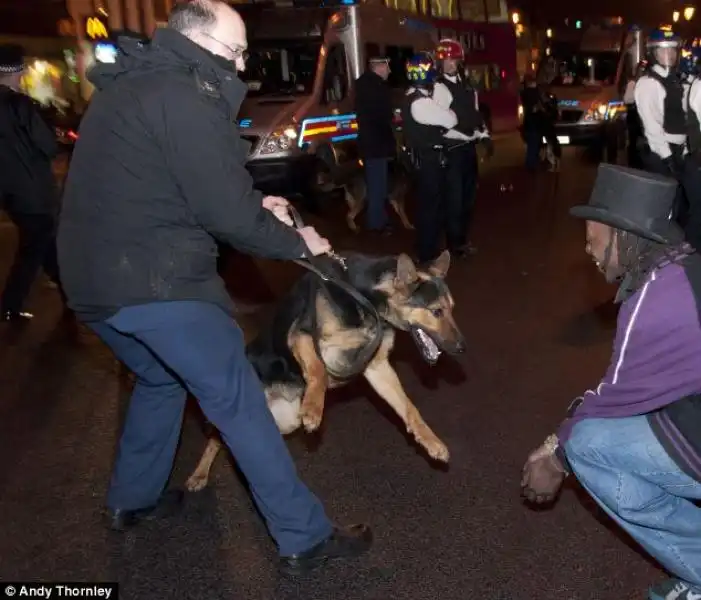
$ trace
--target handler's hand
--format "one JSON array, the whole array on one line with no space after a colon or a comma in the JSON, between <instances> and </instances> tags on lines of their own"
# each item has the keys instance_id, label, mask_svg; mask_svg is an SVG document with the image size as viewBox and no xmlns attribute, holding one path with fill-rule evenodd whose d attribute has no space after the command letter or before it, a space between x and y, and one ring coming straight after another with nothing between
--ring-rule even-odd
<instances>
[{"instance_id":1,"label":"handler's hand","mask_svg":"<svg viewBox=\"0 0 701 600\"><path fill-rule=\"evenodd\" d=\"M551 503L556 497L565 478L566 472L556 455L551 453L544 445L531 454L523 467L521 485L523 497L529 501L538 504Z\"/></svg>"},{"instance_id":2,"label":"handler's hand","mask_svg":"<svg viewBox=\"0 0 701 600\"><path fill-rule=\"evenodd\" d=\"M276 218L288 226L293 227L294 225L293 221L289 213L288 208L289 204L288 200L282 197L272 196L265 196L262 201L263 207L273 213Z\"/></svg>"},{"instance_id":3,"label":"handler's hand","mask_svg":"<svg viewBox=\"0 0 701 600\"><path fill-rule=\"evenodd\" d=\"M319 233L311 226L307 226L298 230L298 232L303 239L307 247L314 257L316 256L327 253L331 250L331 246L329 242L326 238L321 237Z\"/></svg>"}]
</instances>

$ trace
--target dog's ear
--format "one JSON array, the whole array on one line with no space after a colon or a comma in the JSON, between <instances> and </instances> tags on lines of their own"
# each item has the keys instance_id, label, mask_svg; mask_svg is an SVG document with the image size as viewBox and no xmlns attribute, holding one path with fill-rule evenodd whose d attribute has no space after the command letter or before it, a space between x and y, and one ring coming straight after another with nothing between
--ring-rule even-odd
<instances>
[{"instance_id":1,"label":"dog's ear","mask_svg":"<svg viewBox=\"0 0 701 600\"><path fill-rule=\"evenodd\" d=\"M395 277L395 286L400 289L405 288L416 281L418 278L417 270L413 262L409 256L403 253L399 255L397 262L397 269Z\"/></svg>"},{"instance_id":2,"label":"dog's ear","mask_svg":"<svg viewBox=\"0 0 701 600\"><path fill-rule=\"evenodd\" d=\"M429 268L429 273L436 277L443 278L445 277L449 269L450 265L450 252L446 250L437 258L436 258Z\"/></svg>"}]
</instances>

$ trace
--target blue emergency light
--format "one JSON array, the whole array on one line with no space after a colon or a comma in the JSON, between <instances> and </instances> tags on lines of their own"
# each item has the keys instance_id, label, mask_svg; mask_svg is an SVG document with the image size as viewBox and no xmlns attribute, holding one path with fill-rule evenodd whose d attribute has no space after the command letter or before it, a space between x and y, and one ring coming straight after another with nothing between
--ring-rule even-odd
<instances>
[{"instance_id":1,"label":"blue emergency light","mask_svg":"<svg viewBox=\"0 0 701 600\"><path fill-rule=\"evenodd\" d=\"M300 8L331 8L356 5L359 0L293 0L293 6Z\"/></svg>"}]
</instances>

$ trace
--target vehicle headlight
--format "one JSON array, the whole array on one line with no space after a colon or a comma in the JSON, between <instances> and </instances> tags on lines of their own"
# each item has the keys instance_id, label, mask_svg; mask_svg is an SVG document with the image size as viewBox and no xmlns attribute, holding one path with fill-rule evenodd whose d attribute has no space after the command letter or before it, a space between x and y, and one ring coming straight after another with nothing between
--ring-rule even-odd
<instances>
[{"instance_id":1,"label":"vehicle headlight","mask_svg":"<svg viewBox=\"0 0 701 600\"><path fill-rule=\"evenodd\" d=\"M293 146L298 135L296 127L292 126L286 126L276 130L266 137L259 150L260 154L272 154L286 151Z\"/></svg>"},{"instance_id":2,"label":"vehicle headlight","mask_svg":"<svg viewBox=\"0 0 701 600\"><path fill-rule=\"evenodd\" d=\"M603 103L597 103L590 108L586 113L584 119L587 121L598 121L605 120L608 115L608 105Z\"/></svg>"}]
</instances>

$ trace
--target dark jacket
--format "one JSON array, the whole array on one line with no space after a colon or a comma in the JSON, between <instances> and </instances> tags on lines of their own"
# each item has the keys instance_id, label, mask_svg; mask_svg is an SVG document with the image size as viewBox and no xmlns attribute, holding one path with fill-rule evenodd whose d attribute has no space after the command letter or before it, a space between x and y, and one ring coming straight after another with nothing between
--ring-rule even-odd
<instances>
[{"instance_id":1,"label":"dark jacket","mask_svg":"<svg viewBox=\"0 0 701 600\"><path fill-rule=\"evenodd\" d=\"M355 103L355 111L357 115L358 127L358 146L361 157L366 159L394 157L396 150L396 144L393 126L393 110L391 94L391 89L385 80L372 71L367 71L356 80Z\"/></svg>"},{"instance_id":2,"label":"dark jacket","mask_svg":"<svg viewBox=\"0 0 701 600\"><path fill-rule=\"evenodd\" d=\"M543 123L543 108L541 102L541 96L538 87L524 86L521 91L521 102L523 109L523 125L526 130L541 130Z\"/></svg>"},{"instance_id":3,"label":"dark jacket","mask_svg":"<svg viewBox=\"0 0 701 600\"><path fill-rule=\"evenodd\" d=\"M83 320L105 319L124 306L171 300L203 300L231 309L233 305L217 272L217 239L247 253L286 260L300 257L307 251L301 237L262 207L262 194L252 188L252 180L245 167L247 152L234 121L247 89L227 62L211 54L173 30L159 29L150 45L127 39L119 41L122 52L115 64L97 66L89 75L97 90L82 121L65 188L58 240L61 276L70 305Z\"/></svg>"},{"instance_id":4,"label":"dark jacket","mask_svg":"<svg viewBox=\"0 0 701 600\"><path fill-rule=\"evenodd\" d=\"M5 199L0 201L10 213L35 214L55 214L58 209L58 199L52 169L52 161L57 152L57 144L54 131L42 118L38 107L32 99L5 86L0 86L0 197Z\"/></svg>"}]
</instances>

